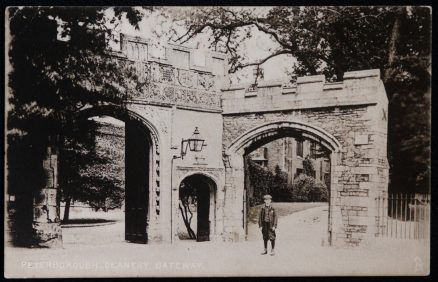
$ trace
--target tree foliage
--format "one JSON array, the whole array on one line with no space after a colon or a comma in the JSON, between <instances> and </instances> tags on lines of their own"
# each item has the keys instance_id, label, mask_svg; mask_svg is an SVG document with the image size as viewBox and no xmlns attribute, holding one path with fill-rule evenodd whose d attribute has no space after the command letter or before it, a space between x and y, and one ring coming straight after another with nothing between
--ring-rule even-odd
<instances>
[{"instance_id":1,"label":"tree foliage","mask_svg":"<svg viewBox=\"0 0 438 282\"><path fill-rule=\"evenodd\" d=\"M296 176L292 184L292 197L293 201L303 202L307 202L312 201L312 202L321 201L328 201L328 189L326 185L320 181L315 178L315 174L316 174L313 163L311 158L307 155L303 161L303 173Z\"/></svg>"},{"instance_id":2,"label":"tree foliage","mask_svg":"<svg viewBox=\"0 0 438 282\"><path fill-rule=\"evenodd\" d=\"M135 80L135 74L129 64L108 55L106 48L108 38L112 31L105 26L109 19L105 15L105 7L92 7L88 8L80 7L73 8L57 7L27 7L21 8L15 7L9 9L10 31L11 39L9 47L9 54L11 70L9 74L9 86L11 93L9 97L9 102L12 108L8 115L8 130L16 129L25 134L38 132L40 136L62 134L71 131L77 120L75 116L81 108L87 107L103 103L120 102L131 85L131 80ZM122 10L117 10L116 17L121 16Z\"/></svg>"},{"instance_id":3,"label":"tree foliage","mask_svg":"<svg viewBox=\"0 0 438 282\"><path fill-rule=\"evenodd\" d=\"M272 196L274 201L281 202L291 202L328 201L328 189L325 184L315 179L314 175L303 173L299 174L294 180L292 184L287 184L287 173L282 171L278 165L276 167L274 173L266 168L259 165L255 162L248 158L247 163L250 185L252 186L253 195L250 199L251 206L257 205L263 203L263 195L268 194ZM307 162L311 164L310 158ZM312 173L312 169L308 172Z\"/></svg>"},{"instance_id":4,"label":"tree foliage","mask_svg":"<svg viewBox=\"0 0 438 282\"><path fill-rule=\"evenodd\" d=\"M273 201L283 202L291 200L291 186L287 186L287 173L283 172L277 164L274 172L271 171L259 165L255 162L248 158L246 159L247 167L247 172L246 172L249 176L249 185L251 186L253 193L249 199L250 205L253 206L263 203L263 197L265 194L269 194L273 197Z\"/></svg>"},{"instance_id":5,"label":"tree foliage","mask_svg":"<svg viewBox=\"0 0 438 282\"><path fill-rule=\"evenodd\" d=\"M305 174L300 174L295 178L293 182L292 197L294 201L301 202L309 202L309 201L313 202L328 201L328 190L325 184L317 180L313 177Z\"/></svg>"},{"instance_id":6,"label":"tree foliage","mask_svg":"<svg viewBox=\"0 0 438 282\"><path fill-rule=\"evenodd\" d=\"M81 200L88 199L93 203L100 200L96 197L104 197L119 193L121 189L116 189L112 179L103 178L91 173L85 173L84 169L95 163L106 163L105 156L95 154L94 125L79 118L81 109L103 104L120 104L129 92L138 90L137 77L134 67L129 62L120 60L110 55L106 47L112 32L111 25L117 24L124 17L136 27L145 13L136 8L115 8L111 16L107 13L108 7L10 7L8 13L10 42L8 47L9 61L8 88L9 86L7 127L8 131L8 145L12 148L24 148L28 154L27 158L21 159L17 152L8 153L8 162L31 162L33 167L41 166L41 160L48 144L55 145L59 150L60 187L65 197ZM10 173L24 178L35 173L27 167L17 170L11 166ZM35 181L25 189L36 188L44 184ZM9 185L9 190L16 190L20 188L11 181Z\"/></svg>"},{"instance_id":7,"label":"tree foliage","mask_svg":"<svg viewBox=\"0 0 438 282\"><path fill-rule=\"evenodd\" d=\"M291 79L295 76L324 74L329 81L341 81L345 72L366 69L380 69L389 100L388 126L389 130L389 154L391 185L391 190L426 192L429 188L428 182L430 177L430 133L431 31L431 9L427 7L378 6L354 7L312 7L269 7L265 8L215 7L203 8L191 11L186 22L186 31L177 38L178 43L194 39L198 34L205 33L209 35L211 47L229 54L230 70L231 74L247 66L259 66L274 57L287 54L296 58L297 62L292 68ZM266 57L253 61L248 61L247 53L242 43L259 33L266 34L276 45Z\"/></svg>"},{"instance_id":8,"label":"tree foliage","mask_svg":"<svg viewBox=\"0 0 438 282\"><path fill-rule=\"evenodd\" d=\"M83 125L79 127L79 131L75 133L75 143L67 144L61 152L59 165L60 167L60 177L62 185L61 194L61 198L68 203L72 200L86 203L95 209L104 208L102 209L120 208L124 198L124 180L123 176L124 172L116 171L111 170L120 164L115 163L115 155L110 152L103 151L104 147L97 148L98 144L96 137L100 134L98 131L99 124L91 120L86 120ZM68 209L64 214L64 220L68 221Z\"/></svg>"}]
</instances>

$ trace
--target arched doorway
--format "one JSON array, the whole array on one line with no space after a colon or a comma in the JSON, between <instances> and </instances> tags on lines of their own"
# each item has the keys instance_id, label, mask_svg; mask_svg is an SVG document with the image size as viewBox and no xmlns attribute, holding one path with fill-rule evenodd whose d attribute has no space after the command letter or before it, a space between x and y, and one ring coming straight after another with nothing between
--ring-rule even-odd
<instances>
[{"instance_id":1,"label":"arched doorway","mask_svg":"<svg viewBox=\"0 0 438 282\"><path fill-rule=\"evenodd\" d=\"M303 122L287 121L280 120L263 124L251 129L237 137L231 144L226 152L230 168L226 172L226 178L234 180L234 186L236 206L241 208L240 219L239 217L240 226L234 226L235 235L242 239L246 237L248 229L249 206L248 199L249 197L247 184L248 180L245 173L246 167L245 157L256 149L273 141L286 137L295 138L299 140L309 140L320 145L325 150L330 161L330 168L329 175L332 176L334 167L337 165L337 155L340 151L341 145L337 139L323 129L311 125ZM331 194L333 194L336 188L336 183L333 182L333 177L329 177L330 189L328 193L329 204L328 213L328 234L327 239L330 243L331 238L331 234L333 207Z\"/></svg>"},{"instance_id":2,"label":"arched doorway","mask_svg":"<svg viewBox=\"0 0 438 282\"><path fill-rule=\"evenodd\" d=\"M178 237L183 240L186 239L199 241L209 241L214 233L215 229L216 203L216 184L211 178L202 174L194 174L184 178L181 182L179 188L179 200L178 207L179 211L178 222Z\"/></svg>"},{"instance_id":3,"label":"arched doorway","mask_svg":"<svg viewBox=\"0 0 438 282\"><path fill-rule=\"evenodd\" d=\"M154 126L134 112L120 107L103 106L84 110L81 114L81 120L84 121L94 117L108 117L116 119L124 123L124 186L124 239L128 242L144 244L148 242L148 232L151 224L156 218L155 213L150 213L156 209L151 208L153 200L153 183L160 183L156 171L159 164L158 157L158 135Z\"/></svg>"},{"instance_id":4,"label":"arched doorway","mask_svg":"<svg viewBox=\"0 0 438 282\"><path fill-rule=\"evenodd\" d=\"M150 133L141 126L138 122L128 120L125 124L125 211L125 240L138 243L147 243L147 225L149 216L148 212L149 200L150 171L151 163L151 144Z\"/></svg>"}]
</instances>

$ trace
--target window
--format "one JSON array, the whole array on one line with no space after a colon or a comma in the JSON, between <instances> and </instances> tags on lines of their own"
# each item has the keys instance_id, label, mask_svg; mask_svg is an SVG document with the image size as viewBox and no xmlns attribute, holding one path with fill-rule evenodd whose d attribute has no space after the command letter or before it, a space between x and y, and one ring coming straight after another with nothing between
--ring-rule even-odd
<instances>
[{"instance_id":1,"label":"window","mask_svg":"<svg viewBox=\"0 0 438 282\"><path fill-rule=\"evenodd\" d=\"M260 147L251 153L250 156L251 160L260 165L264 167L267 167L268 163L267 157L268 153L268 148L264 147Z\"/></svg>"},{"instance_id":2,"label":"window","mask_svg":"<svg viewBox=\"0 0 438 282\"><path fill-rule=\"evenodd\" d=\"M303 169L299 168L297 168L296 173L294 177L295 178L301 174L303 174Z\"/></svg>"},{"instance_id":3,"label":"window","mask_svg":"<svg viewBox=\"0 0 438 282\"><path fill-rule=\"evenodd\" d=\"M286 142L286 152L287 150L286 156L287 158L291 158L293 157L293 153L292 140L289 140L289 138Z\"/></svg>"},{"instance_id":4,"label":"window","mask_svg":"<svg viewBox=\"0 0 438 282\"><path fill-rule=\"evenodd\" d=\"M323 161L324 167L324 172L325 172L329 173L330 171L330 161L326 159Z\"/></svg>"},{"instance_id":5,"label":"window","mask_svg":"<svg viewBox=\"0 0 438 282\"><path fill-rule=\"evenodd\" d=\"M323 170L324 162L320 162L320 180L323 181L324 179L324 175Z\"/></svg>"},{"instance_id":6,"label":"window","mask_svg":"<svg viewBox=\"0 0 438 282\"><path fill-rule=\"evenodd\" d=\"M312 158L316 158L317 152L316 145L317 144L312 142L310 145L310 157Z\"/></svg>"},{"instance_id":7,"label":"window","mask_svg":"<svg viewBox=\"0 0 438 282\"><path fill-rule=\"evenodd\" d=\"M297 156L303 157L303 141L298 141L297 139L297 150L296 152Z\"/></svg>"},{"instance_id":8,"label":"window","mask_svg":"<svg viewBox=\"0 0 438 282\"><path fill-rule=\"evenodd\" d=\"M330 188L330 174L328 173L324 173L324 182L328 188L329 186Z\"/></svg>"}]
</instances>

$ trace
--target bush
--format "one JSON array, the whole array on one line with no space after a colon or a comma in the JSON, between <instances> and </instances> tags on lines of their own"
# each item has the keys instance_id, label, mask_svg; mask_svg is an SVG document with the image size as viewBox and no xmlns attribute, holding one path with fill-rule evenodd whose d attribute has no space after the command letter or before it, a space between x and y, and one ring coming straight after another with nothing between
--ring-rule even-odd
<instances>
[{"instance_id":1,"label":"bush","mask_svg":"<svg viewBox=\"0 0 438 282\"><path fill-rule=\"evenodd\" d=\"M270 194L275 202L279 202L292 201L292 187L289 185L287 185L287 173L282 171L278 165L276 167L274 172L268 170L268 169L257 164L249 158L247 160L248 167L247 171L250 184L253 189L253 195L249 199L250 206L254 206L263 203L262 197L266 194Z\"/></svg>"},{"instance_id":2,"label":"bush","mask_svg":"<svg viewBox=\"0 0 438 282\"><path fill-rule=\"evenodd\" d=\"M328 199L328 190L325 184L317 180L313 177L304 174L300 174L294 179L292 187L292 197L293 201L303 202L327 201Z\"/></svg>"}]
</instances>

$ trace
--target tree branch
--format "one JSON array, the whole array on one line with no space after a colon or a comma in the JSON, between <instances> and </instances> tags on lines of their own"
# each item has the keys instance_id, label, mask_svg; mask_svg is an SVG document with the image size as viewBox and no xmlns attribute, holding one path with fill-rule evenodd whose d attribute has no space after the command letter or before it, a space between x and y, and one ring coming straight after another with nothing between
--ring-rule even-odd
<instances>
[{"instance_id":1,"label":"tree branch","mask_svg":"<svg viewBox=\"0 0 438 282\"><path fill-rule=\"evenodd\" d=\"M288 50L281 50L272 54L257 62L242 64L237 65L232 72L235 72L236 70L251 66L259 66L266 62L274 57L284 54L292 54L292 52Z\"/></svg>"}]
</instances>

